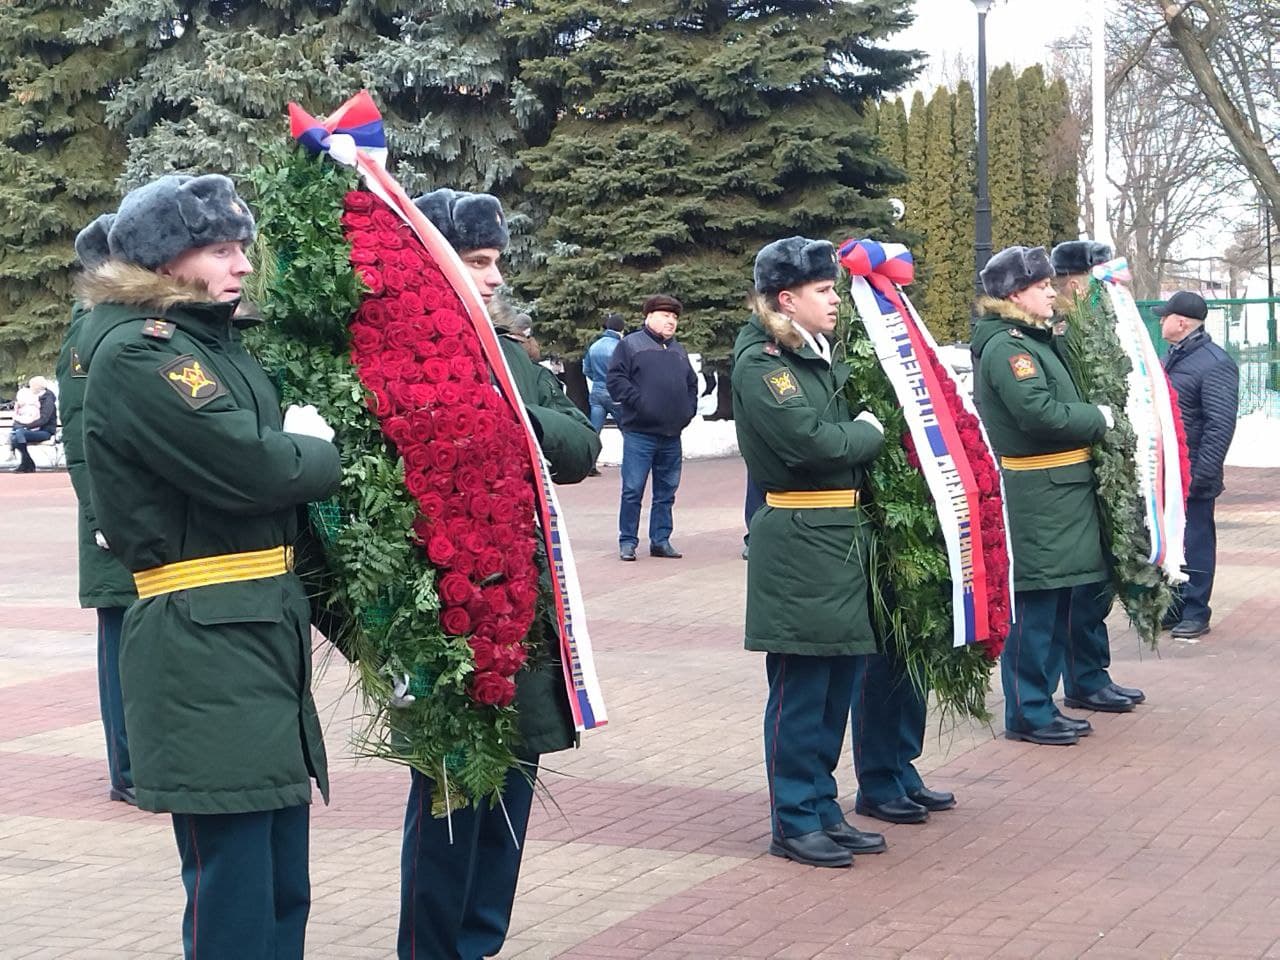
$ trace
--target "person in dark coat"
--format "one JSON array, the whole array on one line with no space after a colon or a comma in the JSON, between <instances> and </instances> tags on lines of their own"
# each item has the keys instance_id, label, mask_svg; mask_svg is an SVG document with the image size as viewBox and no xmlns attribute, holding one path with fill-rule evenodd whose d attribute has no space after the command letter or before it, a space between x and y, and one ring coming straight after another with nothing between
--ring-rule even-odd
<instances>
[{"instance_id":1,"label":"person in dark coat","mask_svg":"<svg viewBox=\"0 0 1280 960\"><path fill-rule=\"evenodd\" d=\"M858 660L877 649L868 600L869 522L859 507L867 466L884 448L883 428L871 412L851 413L843 392L851 367L832 356L831 342L840 298L834 287L839 267L831 243L792 237L766 245L757 256L754 270L753 315L739 332L734 349L732 392L737 439L750 475L765 492L765 504L750 519L745 635L745 649L764 652L769 694L763 722L766 772L770 790L772 854L816 867L849 867L854 853L877 853L886 849L882 835L860 831L849 825L838 802L834 771L840 760Z\"/></svg>"},{"instance_id":2,"label":"person in dark coat","mask_svg":"<svg viewBox=\"0 0 1280 960\"><path fill-rule=\"evenodd\" d=\"M619 556L622 561L635 561L641 509L645 488L652 473L653 489L649 522L649 555L676 560L682 556L669 542L673 529L673 508L682 470L681 434L696 414L697 379L684 347L674 338L683 306L677 298L662 293L647 299L643 307L644 327L626 336L613 352L606 380L607 391L619 408L618 423L623 435L619 521Z\"/></svg>"},{"instance_id":3,"label":"person in dark coat","mask_svg":"<svg viewBox=\"0 0 1280 960\"><path fill-rule=\"evenodd\" d=\"M589 402L591 423L596 432L600 433L608 416L612 416L616 423L619 417L616 404L609 393L606 381L609 367L614 353L622 340L625 323L623 316L615 311L606 316L601 334L588 348L583 357L583 374L590 382Z\"/></svg>"},{"instance_id":4,"label":"person in dark coat","mask_svg":"<svg viewBox=\"0 0 1280 960\"><path fill-rule=\"evenodd\" d=\"M300 504L328 497L338 486L342 470L331 429L313 408L292 407L283 415L272 382L243 346L235 316L243 279L252 269L243 252L256 233L252 214L227 177L168 175L127 194L108 232L110 259L79 278L76 296L91 312L75 342L87 380L83 403L84 448L96 521L111 551L131 574L139 597L123 617L120 670L137 804L141 809L171 814L187 896L182 935L187 960L302 960L309 907L309 809L314 781L328 800L325 744L311 689L311 609L303 584L291 568Z\"/></svg>"},{"instance_id":5,"label":"person in dark coat","mask_svg":"<svg viewBox=\"0 0 1280 960\"><path fill-rule=\"evenodd\" d=\"M39 407L37 418L25 424L13 423L10 433L10 451L18 454L19 460L17 464L7 468L10 472L23 473L35 472L36 466L28 450L28 444L46 442L56 434L58 422L57 399L46 383L44 377L31 377L28 386L37 395Z\"/></svg>"},{"instance_id":6,"label":"person in dark coat","mask_svg":"<svg viewBox=\"0 0 1280 960\"><path fill-rule=\"evenodd\" d=\"M1182 589L1169 619L1172 637L1188 641L1209 633L1212 611L1210 604L1216 566L1215 500L1224 490L1224 463L1234 435L1238 411L1239 372L1235 361L1214 342L1204 327L1208 304L1196 293L1179 291L1152 312L1162 318L1161 336L1172 345L1163 364L1177 395L1185 429L1192 480L1188 491L1185 538L1187 583Z\"/></svg>"},{"instance_id":7,"label":"person in dark coat","mask_svg":"<svg viewBox=\"0 0 1280 960\"><path fill-rule=\"evenodd\" d=\"M136 804L119 670L120 641L125 611L137 598L132 576L112 552L96 518L84 449L82 413L87 374L77 342L89 312L78 302L72 308L72 320L59 355L56 368L62 405L63 435L67 466L78 504L79 596L81 607L95 609L97 620L97 662L100 710L106 740L110 799ZM84 270L92 270L109 259L108 233L115 214L103 214L78 234L74 245L80 265Z\"/></svg>"},{"instance_id":8,"label":"person in dark coat","mask_svg":"<svg viewBox=\"0 0 1280 960\"><path fill-rule=\"evenodd\" d=\"M522 765L508 771L500 807L481 802L453 811L449 819L431 816L434 781L414 769L406 808L401 857L401 898L397 950L400 960L478 960L500 954L509 927L541 754L577 747L578 740L564 683L558 629L546 611L534 629L543 648L540 655L532 657L516 677L519 744L515 751ZM588 475L600 451L600 441L589 420L568 398L553 373L532 361L517 334L501 324L494 324L503 353L557 484L578 483ZM498 198L446 189L436 190L413 201L459 253L487 306L503 284L499 261L510 237ZM541 555L542 593L550 593L550 567Z\"/></svg>"},{"instance_id":9,"label":"person in dark coat","mask_svg":"<svg viewBox=\"0 0 1280 960\"><path fill-rule=\"evenodd\" d=\"M1002 470L1014 562L1015 620L1001 657L1006 737L1038 744L1071 745L1090 730L1089 722L1061 715L1053 699L1065 654L1073 588L1108 581L1108 561L1103 547L1095 478L1088 448L1114 424L1110 408L1084 403L1058 350L1052 328L1054 302L1053 269L1045 249L1016 246L999 251L980 274L986 295L977 302L981 316L974 329L971 345L975 355L975 398Z\"/></svg>"}]
</instances>

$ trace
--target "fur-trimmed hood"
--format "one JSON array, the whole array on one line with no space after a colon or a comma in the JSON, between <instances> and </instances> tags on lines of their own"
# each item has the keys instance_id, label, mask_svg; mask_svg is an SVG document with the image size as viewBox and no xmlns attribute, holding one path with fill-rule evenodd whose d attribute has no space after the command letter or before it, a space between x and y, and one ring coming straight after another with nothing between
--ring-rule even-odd
<instances>
[{"instance_id":1,"label":"fur-trimmed hood","mask_svg":"<svg viewBox=\"0 0 1280 960\"><path fill-rule=\"evenodd\" d=\"M798 351L804 344L804 339L790 319L780 312L769 307L758 293L753 292L749 299L749 304L758 320L766 335L792 351Z\"/></svg>"},{"instance_id":2,"label":"fur-trimmed hood","mask_svg":"<svg viewBox=\"0 0 1280 960\"><path fill-rule=\"evenodd\" d=\"M980 315L985 316L992 315L1033 328L1048 328L1052 326L1053 320L1036 318L1023 310L1010 300L1000 299L987 296L978 297L977 305Z\"/></svg>"},{"instance_id":3,"label":"fur-trimmed hood","mask_svg":"<svg viewBox=\"0 0 1280 960\"><path fill-rule=\"evenodd\" d=\"M1010 322L1030 332L1028 335L1040 339L1047 339L1051 337L1053 320L1041 320L1030 315L1010 301L986 296L977 299L977 304L979 319L974 328L971 340L971 347L975 355L979 355L985 346L994 336L1008 329Z\"/></svg>"},{"instance_id":4,"label":"fur-trimmed hood","mask_svg":"<svg viewBox=\"0 0 1280 960\"><path fill-rule=\"evenodd\" d=\"M96 268L81 275L75 283L76 298L88 309L102 304L112 303L159 312L184 304L203 304L211 302L207 289L199 285L162 275L150 270L118 260L109 260Z\"/></svg>"}]
</instances>

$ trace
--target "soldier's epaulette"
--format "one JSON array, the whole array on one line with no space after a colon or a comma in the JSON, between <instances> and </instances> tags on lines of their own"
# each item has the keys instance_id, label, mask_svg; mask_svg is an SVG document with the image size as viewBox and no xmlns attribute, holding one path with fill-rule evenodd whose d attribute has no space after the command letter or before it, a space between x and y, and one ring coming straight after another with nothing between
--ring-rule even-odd
<instances>
[{"instance_id":1,"label":"soldier's epaulette","mask_svg":"<svg viewBox=\"0 0 1280 960\"><path fill-rule=\"evenodd\" d=\"M1010 336L1016 339L1025 339L1024 335L1020 329L1016 327L1011 327L1007 330Z\"/></svg>"},{"instance_id":2,"label":"soldier's epaulette","mask_svg":"<svg viewBox=\"0 0 1280 960\"><path fill-rule=\"evenodd\" d=\"M160 340L171 340L176 329L174 323L158 318L149 318L144 323L141 329L141 335Z\"/></svg>"},{"instance_id":3,"label":"soldier's epaulette","mask_svg":"<svg viewBox=\"0 0 1280 960\"><path fill-rule=\"evenodd\" d=\"M781 355L781 350L778 344L775 341L771 340L764 343L761 350L767 355L776 357Z\"/></svg>"}]
</instances>

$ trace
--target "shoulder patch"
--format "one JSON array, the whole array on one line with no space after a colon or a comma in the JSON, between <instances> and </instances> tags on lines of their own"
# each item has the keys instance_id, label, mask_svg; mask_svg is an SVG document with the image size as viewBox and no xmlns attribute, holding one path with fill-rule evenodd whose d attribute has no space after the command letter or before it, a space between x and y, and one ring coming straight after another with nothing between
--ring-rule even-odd
<instances>
[{"instance_id":1,"label":"shoulder patch","mask_svg":"<svg viewBox=\"0 0 1280 960\"><path fill-rule=\"evenodd\" d=\"M72 348L70 359L70 373L72 378L83 378L87 377L87 372L83 365L82 359L77 349Z\"/></svg>"},{"instance_id":2,"label":"shoulder patch","mask_svg":"<svg viewBox=\"0 0 1280 960\"><path fill-rule=\"evenodd\" d=\"M192 355L183 355L163 365L159 370L161 376L192 409L198 409L215 399L228 393L225 386Z\"/></svg>"},{"instance_id":3,"label":"shoulder patch","mask_svg":"<svg viewBox=\"0 0 1280 960\"><path fill-rule=\"evenodd\" d=\"M1009 336L1016 339L1024 339L1024 335L1021 330L1015 327L1010 327L1008 330Z\"/></svg>"},{"instance_id":4,"label":"shoulder patch","mask_svg":"<svg viewBox=\"0 0 1280 960\"><path fill-rule=\"evenodd\" d=\"M1027 353L1018 353L1008 358L1013 375L1016 380L1021 381L1035 376L1038 372L1034 359Z\"/></svg>"},{"instance_id":5,"label":"shoulder patch","mask_svg":"<svg viewBox=\"0 0 1280 960\"><path fill-rule=\"evenodd\" d=\"M781 403L802 393L790 369L784 366L775 369L763 375L766 384L777 401Z\"/></svg>"},{"instance_id":6,"label":"shoulder patch","mask_svg":"<svg viewBox=\"0 0 1280 960\"><path fill-rule=\"evenodd\" d=\"M161 340L169 340L174 336L175 324L159 318L151 318L145 321L141 331L142 335Z\"/></svg>"},{"instance_id":7,"label":"shoulder patch","mask_svg":"<svg viewBox=\"0 0 1280 960\"><path fill-rule=\"evenodd\" d=\"M781 349L775 341L770 340L765 343L762 348L763 352L767 355L776 357L781 355Z\"/></svg>"}]
</instances>

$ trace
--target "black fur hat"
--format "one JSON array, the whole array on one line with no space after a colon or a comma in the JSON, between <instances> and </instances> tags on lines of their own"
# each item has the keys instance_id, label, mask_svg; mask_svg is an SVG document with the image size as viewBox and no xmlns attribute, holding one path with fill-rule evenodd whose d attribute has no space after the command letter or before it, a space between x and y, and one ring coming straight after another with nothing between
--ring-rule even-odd
<instances>
[{"instance_id":1,"label":"black fur hat","mask_svg":"<svg viewBox=\"0 0 1280 960\"><path fill-rule=\"evenodd\" d=\"M505 250L509 242L509 230L500 201L494 195L441 188L413 199L414 204L440 231L456 251L462 252L477 249L490 249Z\"/></svg>"},{"instance_id":2,"label":"black fur hat","mask_svg":"<svg viewBox=\"0 0 1280 960\"><path fill-rule=\"evenodd\" d=\"M75 238L74 246L77 257L84 270L91 270L110 258L108 235L116 215L111 213L101 215L80 231Z\"/></svg>"},{"instance_id":3,"label":"black fur hat","mask_svg":"<svg viewBox=\"0 0 1280 960\"><path fill-rule=\"evenodd\" d=\"M760 294L772 294L808 283L835 279L839 271L835 248L830 242L795 236L772 242L761 249L757 255L754 266L754 287Z\"/></svg>"},{"instance_id":4,"label":"black fur hat","mask_svg":"<svg viewBox=\"0 0 1280 960\"><path fill-rule=\"evenodd\" d=\"M153 270L167 263L189 250L217 243L233 241L250 243L255 237L255 222L247 204L238 196L231 180L217 173L197 176L166 175L132 191L124 198L109 231L108 239L112 257Z\"/></svg>"},{"instance_id":5,"label":"black fur hat","mask_svg":"<svg viewBox=\"0 0 1280 960\"><path fill-rule=\"evenodd\" d=\"M1088 273L1092 268L1113 259L1113 247L1090 240L1076 240L1060 243L1053 248L1050 257L1052 266L1057 276Z\"/></svg>"},{"instance_id":6,"label":"black fur hat","mask_svg":"<svg viewBox=\"0 0 1280 960\"><path fill-rule=\"evenodd\" d=\"M1005 299L1011 295L1055 275L1047 252L1044 247L1010 246L993 255L980 274L984 290L989 296L999 299Z\"/></svg>"}]
</instances>

